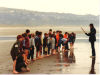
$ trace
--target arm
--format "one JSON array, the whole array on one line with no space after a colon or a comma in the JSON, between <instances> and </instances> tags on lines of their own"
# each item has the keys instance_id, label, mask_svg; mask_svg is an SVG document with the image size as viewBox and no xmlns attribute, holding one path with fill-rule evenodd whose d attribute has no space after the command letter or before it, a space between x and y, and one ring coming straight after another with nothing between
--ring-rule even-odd
<instances>
[{"instance_id":1,"label":"arm","mask_svg":"<svg viewBox=\"0 0 100 75\"><path fill-rule=\"evenodd\" d=\"M33 40L34 42L34 44L33 42L35 48L35 39Z\"/></svg>"},{"instance_id":2,"label":"arm","mask_svg":"<svg viewBox=\"0 0 100 75\"><path fill-rule=\"evenodd\" d=\"M39 45L37 43L37 39L35 37L34 42L35 40L35 46Z\"/></svg>"},{"instance_id":3,"label":"arm","mask_svg":"<svg viewBox=\"0 0 100 75\"><path fill-rule=\"evenodd\" d=\"M88 36L90 36L90 33L84 33Z\"/></svg>"},{"instance_id":4,"label":"arm","mask_svg":"<svg viewBox=\"0 0 100 75\"><path fill-rule=\"evenodd\" d=\"M96 34L96 30L94 29L93 29L89 32L91 33L84 33L88 36L92 36Z\"/></svg>"}]
</instances>

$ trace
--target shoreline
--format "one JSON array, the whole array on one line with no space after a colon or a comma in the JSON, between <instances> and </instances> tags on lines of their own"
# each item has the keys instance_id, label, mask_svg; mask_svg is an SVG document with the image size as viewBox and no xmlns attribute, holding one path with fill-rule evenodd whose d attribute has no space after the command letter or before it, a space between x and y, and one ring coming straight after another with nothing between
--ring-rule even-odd
<instances>
[{"instance_id":1,"label":"shoreline","mask_svg":"<svg viewBox=\"0 0 100 75\"><path fill-rule=\"evenodd\" d=\"M32 27L28 26L23 26L25 27L19 26L16 27L12 26L14 27L10 26L11 27L8 26L6 27L0 27L0 35L4 35L2 36L7 35L18 35L24 33L26 29L30 29L31 33L33 33L38 30L38 31L42 31L44 33L49 31L49 29L52 29L53 31L60 30L63 32L61 33L70 32L68 33L75 32L77 34L83 34L81 33L85 34L84 33L81 29L81 26L30 26ZM83 30L84 29L88 34L89 30L89 27L84 26ZM99 28L96 28L97 32L98 34L99 32Z\"/></svg>"}]
</instances>

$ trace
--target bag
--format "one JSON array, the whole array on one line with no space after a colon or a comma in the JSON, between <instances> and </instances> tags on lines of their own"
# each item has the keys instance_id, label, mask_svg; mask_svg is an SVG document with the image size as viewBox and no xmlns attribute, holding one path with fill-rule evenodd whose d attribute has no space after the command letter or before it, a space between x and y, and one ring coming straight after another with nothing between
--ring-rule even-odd
<instances>
[{"instance_id":1,"label":"bag","mask_svg":"<svg viewBox=\"0 0 100 75\"><path fill-rule=\"evenodd\" d=\"M48 47L46 45L45 49L46 53L48 51Z\"/></svg>"}]
</instances>

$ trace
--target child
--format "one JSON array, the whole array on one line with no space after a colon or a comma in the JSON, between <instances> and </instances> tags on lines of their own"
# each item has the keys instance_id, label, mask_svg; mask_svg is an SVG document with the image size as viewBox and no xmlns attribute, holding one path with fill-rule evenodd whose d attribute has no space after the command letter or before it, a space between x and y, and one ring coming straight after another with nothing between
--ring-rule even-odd
<instances>
[{"instance_id":1,"label":"child","mask_svg":"<svg viewBox=\"0 0 100 75\"><path fill-rule=\"evenodd\" d=\"M46 33L44 34L43 43L43 54L47 54L46 48L47 48L48 34Z\"/></svg>"},{"instance_id":2,"label":"child","mask_svg":"<svg viewBox=\"0 0 100 75\"><path fill-rule=\"evenodd\" d=\"M25 63L24 58L24 54L25 53L22 52L18 53L18 55L16 61L16 70L19 72L26 71L30 71L30 70Z\"/></svg>"},{"instance_id":3,"label":"child","mask_svg":"<svg viewBox=\"0 0 100 75\"><path fill-rule=\"evenodd\" d=\"M42 58L41 54L42 56L42 32L39 32L39 36L38 34L39 40L39 58Z\"/></svg>"},{"instance_id":4,"label":"child","mask_svg":"<svg viewBox=\"0 0 100 75\"><path fill-rule=\"evenodd\" d=\"M59 39L59 31L56 31L56 49L58 53L58 49Z\"/></svg>"},{"instance_id":5,"label":"child","mask_svg":"<svg viewBox=\"0 0 100 75\"><path fill-rule=\"evenodd\" d=\"M19 48L20 43L24 40L21 38L24 38L20 35L18 35L17 38L17 40L14 44L12 48L10 53L12 57L13 61L13 72L14 74L18 74L19 73L17 68L18 66L17 62L18 63L20 62L17 61L19 56L18 56L21 51L20 50L20 46ZM24 59L23 58L23 60L24 60Z\"/></svg>"},{"instance_id":6,"label":"child","mask_svg":"<svg viewBox=\"0 0 100 75\"><path fill-rule=\"evenodd\" d=\"M52 39L51 46L52 47L51 54L53 54L55 50L55 40L54 35L52 35Z\"/></svg>"},{"instance_id":7,"label":"child","mask_svg":"<svg viewBox=\"0 0 100 75\"><path fill-rule=\"evenodd\" d=\"M28 58L29 60L30 58L31 56L31 61L34 61L33 57L34 55L34 49L35 43L34 38L34 34L30 34L29 36L30 40L29 38L30 44L30 52Z\"/></svg>"},{"instance_id":8,"label":"child","mask_svg":"<svg viewBox=\"0 0 100 75\"><path fill-rule=\"evenodd\" d=\"M51 34L48 38L48 45L47 43L48 49L48 57L50 54L51 46L52 42L52 38Z\"/></svg>"},{"instance_id":9,"label":"child","mask_svg":"<svg viewBox=\"0 0 100 75\"><path fill-rule=\"evenodd\" d=\"M64 38L68 40L65 42L64 41L65 50L69 50L69 44L68 46L69 37L69 33L67 32L65 32L64 37Z\"/></svg>"},{"instance_id":10,"label":"child","mask_svg":"<svg viewBox=\"0 0 100 75\"><path fill-rule=\"evenodd\" d=\"M62 36L62 31L59 31L59 37L58 48L59 53L60 51L60 50L62 42L63 34Z\"/></svg>"}]
</instances>

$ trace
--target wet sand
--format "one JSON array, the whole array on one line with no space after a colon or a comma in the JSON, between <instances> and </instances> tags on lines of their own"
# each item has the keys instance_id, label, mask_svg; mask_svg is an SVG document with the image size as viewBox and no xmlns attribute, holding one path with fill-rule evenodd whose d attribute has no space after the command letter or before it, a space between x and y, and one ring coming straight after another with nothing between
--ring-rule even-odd
<instances>
[{"instance_id":1,"label":"wet sand","mask_svg":"<svg viewBox=\"0 0 100 75\"><path fill-rule=\"evenodd\" d=\"M76 38L80 38L75 41L74 53L73 51L75 58L74 62L71 63L71 60L70 62L68 61L72 59L70 57L69 59L70 52L69 52L67 57L63 55L65 54L63 52L59 53L56 55L51 56L43 58L44 59L36 60L35 62L31 62L29 66L31 70L30 72L25 72L22 74L89 74L89 73L91 69L92 59L90 58L91 54L91 50L90 43L88 41L87 37L82 37L86 35L81 35L78 37ZM47 27L43 26L41 27L35 26L37 27L0 27L0 74L12 74L12 70L13 66L12 67L13 62L10 55L10 51L12 46L15 41L17 35L20 34L24 33L26 29L30 29L32 31L30 32L35 32L37 30L45 32L49 32L47 31L51 28L54 30L63 30L63 32L68 31L68 32L72 32L72 31L78 34L83 33L81 29L80 30L80 26L78 27L72 26L74 27L68 26L70 27L66 26L67 27L59 26L60 27L55 26L55 27L53 26L49 27L51 26L45 26ZM99 58L100 58L99 53L99 42L97 41L95 45L96 47L96 58L94 67L95 69L96 74L99 74L99 67L100 63ZM87 27L86 30L88 29ZM5 38L2 37L7 37ZM94 63L94 60L93 61Z\"/></svg>"},{"instance_id":2,"label":"wet sand","mask_svg":"<svg viewBox=\"0 0 100 75\"><path fill-rule=\"evenodd\" d=\"M31 70L30 72L25 72L21 74L89 74L89 73L91 69L91 65L94 64L94 59L93 62L91 57L90 59L91 54L91 50L90 43L89 44L88 40L84 41L76 40L76 41L73 52L74 54L74 58L71 58L70 55L70 50L68 54L68 56L66 52L64 53L61 52L56 55L51 55L53 56L46 57L42 59L37 60L33 62L31 62L29 66ZM0 40L0 74L12 74L12 63L13 63L10 55L10 51L11 47L15 41L13 40ZM98 42L99 44L98 40L95 45L96 47L96 58L94 68L94 72L95 70L96 74L99 74L99 64L100 66L99 58L100 58L99 54L99 50L98 46L99 48ZM65 54L67 55L64 55Z\"/></svg>"}]
</instances>

